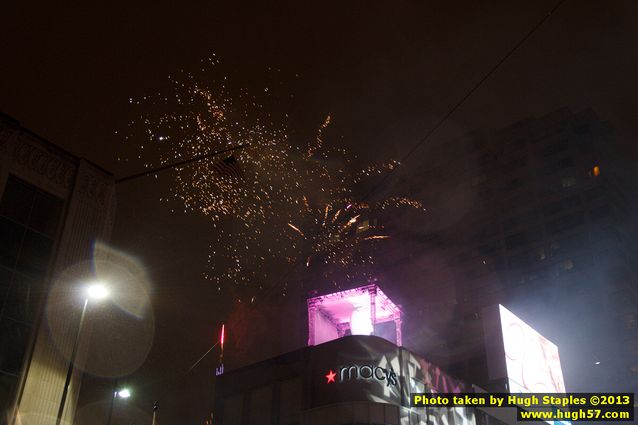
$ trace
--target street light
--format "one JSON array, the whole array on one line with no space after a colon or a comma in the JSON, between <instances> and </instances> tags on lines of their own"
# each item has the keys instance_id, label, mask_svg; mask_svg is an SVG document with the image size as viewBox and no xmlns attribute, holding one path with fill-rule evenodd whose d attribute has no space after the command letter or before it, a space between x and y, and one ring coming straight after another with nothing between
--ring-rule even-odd
<instances>
[{"instance_id":1,"label":"street light","mask_svg":"<svg viewBox=\"0 0 638 425\"><path fill-rule=\"evenodd\" d=\"M98 283L90 285L87 289L87 293L88 297L95 300L101 300L105 298L109 295L108 289L103 284Z\"/></svg>"},{"instance_id":2,"label":"street light","mask_svg":"<svg viewBox=\"0 0 638 425\"><path fill-rule=\"evenodd\" d=\"M114 408L114 403L116 398L120 398L125 399L130 398L131 394L130 390L127 388L123 388L118 391L113 391L113 396L111 400L110 408L108 418L107 425L110 425Z\"/></svg>"},{"instance_id":3,"label":"street light","mask_svg":"<svg viewBox=\"0 0 638 425\"><path fill-rule=\"evenodd\" d=\"M89 299L97 301L105 299L108 296L109 292L106 286L100 283L93 283L86 288L86 294L77 332L70 359L63 391L59 407L56 421L56 425L60 425L63 414L69 386L73 371L79 343L84 324L84 321L87 310Z\"/></svg>"}]
</instances>

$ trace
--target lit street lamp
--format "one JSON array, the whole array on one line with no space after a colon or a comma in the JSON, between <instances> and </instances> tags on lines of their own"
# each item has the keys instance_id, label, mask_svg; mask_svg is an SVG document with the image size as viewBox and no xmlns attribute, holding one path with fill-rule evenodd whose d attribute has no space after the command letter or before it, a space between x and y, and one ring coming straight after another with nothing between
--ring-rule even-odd
<instances>
[{"instance_id":1,"label":"lit street lamp","mask_svg":"<svg viewBox=\"0 0 638 425\"><path fill-rule=\"evenodd\" d=\"M114 391L113 396L111 400L110 408L108 418L107 425L110 425L114 408L114 404L117 397L124 399L130 398L131 394L130 390L127 388L123 388L118 391Z\"/></svg>"},{"instance_id":2,"label":"lit street lamp","mask_svg":"<svg viewBox=\"0 0 638 425\"><path fill-rule=\"evenodd\" d=\"M69 386L73 371L79 343L84 324L85 317L89 300L100 301L108 296L108 289L102 284L97 283L88 286L76 336L70 359L63 391L56 420L56 425L60 425L63 414Z\"/></svg>"}]
</instances>

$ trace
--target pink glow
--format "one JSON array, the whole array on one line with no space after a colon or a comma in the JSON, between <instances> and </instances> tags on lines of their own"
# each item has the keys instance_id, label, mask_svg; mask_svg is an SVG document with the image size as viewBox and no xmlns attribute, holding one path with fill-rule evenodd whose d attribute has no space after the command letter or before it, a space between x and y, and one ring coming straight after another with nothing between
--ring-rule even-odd
<instances>
[{"instance_id":1,"label":"pink glow","mask_svg":"<svg viewBox=\"0 0 638 425\"><path fill-rule=\"evenodd\" d=\"M221 347L223 348L225 336L225 326L223 323L222 326L220 340Z\"/></svg>"},{"instance_id":2,"label":"pink glow","mask_svg":"<svg viewBox=\"0 0 638 425\"><path fill-rule=\"evenodd\" d=\"M388 322L395 322L395 335L385 337L401 345L401 311L381 290L375 283L366 286L315 297L308 299L309 337L308 341L309 345L320 344L349 334L356 335L374 335L375 325Z\"/></svg>"}]
</instances>

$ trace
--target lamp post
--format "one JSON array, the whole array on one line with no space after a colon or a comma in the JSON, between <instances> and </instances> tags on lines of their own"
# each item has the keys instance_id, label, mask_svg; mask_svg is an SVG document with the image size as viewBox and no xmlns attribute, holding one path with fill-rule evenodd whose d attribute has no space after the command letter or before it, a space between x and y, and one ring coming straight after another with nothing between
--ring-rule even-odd
<instances>
[{"instance_id":1,"label":"lamp post","mask_svg":"<svg viewBox=\"0 0 638 425\"><path fill-rule=\"evenodd\" d=\"M56 425L60 425L62 419L70 382L74 368L77 352L87 310L88 303L90 299L99 300L106 298L108 295L108 290L103 284L94 284L89 286L88 286L80 319L70 359L63 391L59 407L56 421Z\"/></svg>"},{"instance_id":2,"label":"lamp post","mask_svg":"<svg viewBox=\"0 0 638 425\"><path fill-rule=\"evenodd\" d=\"M113 392L113 396L111 400L110 408L108 418L107 425L111 425L111 421L114 408L114 405L116 398L128 399L131 395L130 390L127 388L123 388L121 389Z\"/></svg>"}]
</instances>

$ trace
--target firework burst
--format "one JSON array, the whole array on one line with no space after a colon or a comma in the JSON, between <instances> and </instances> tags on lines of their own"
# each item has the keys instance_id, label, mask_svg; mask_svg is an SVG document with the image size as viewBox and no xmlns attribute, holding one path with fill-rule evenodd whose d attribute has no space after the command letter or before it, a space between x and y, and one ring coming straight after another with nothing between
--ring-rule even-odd
<instances>
[{"instance_id":1,"label":"firework burst","mask_svg":"<svg viewBox=\"0 0 638 425\"><path fill-rule=\"evenodd\" d=\"M280 276L282 265L300 263L308 267L315 263L343 267L372 262L373 256L363 254L362 247L390 237L373 220L376 212L389 208L405 207L423 209L418 201L396 196L370 204L356 200L356 186L370 176L391 170L399 164L393 161L356 168L345 149L329 146L323 138L333 118L328 115L317 131L315 138L308 143L298 146L288 141L286 125L276 125L256 100L243 90L233 99L225 83L213 85L214 89L206 87L189 74L171 79L174 89L171 95L133 103L145 106L150 102L165 113L156 116L145 114L133 127L141 123L148 142L141 145L139 158L157 158L156 164L149 162L145 166L165 165L240 145L246 147L233 153L232 158L242 173L223 173L219 165L224 156L194 162L174 169L170 197L177 201L187 210L204 214L211 221L209 266L205 276L219 287L230 284L258 290Z\"/></svg>"}]
</instances>

